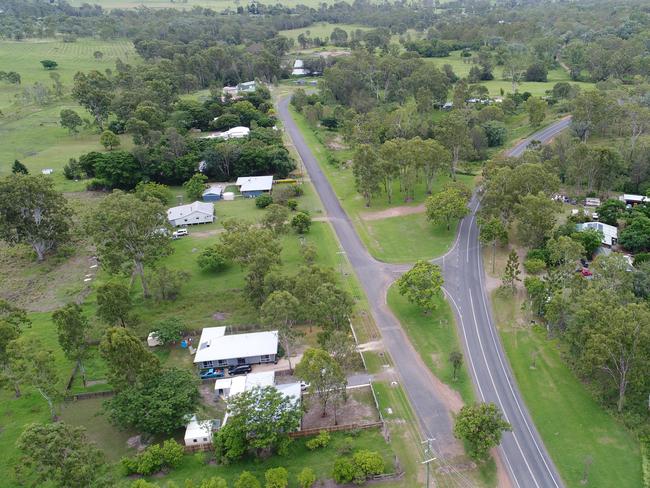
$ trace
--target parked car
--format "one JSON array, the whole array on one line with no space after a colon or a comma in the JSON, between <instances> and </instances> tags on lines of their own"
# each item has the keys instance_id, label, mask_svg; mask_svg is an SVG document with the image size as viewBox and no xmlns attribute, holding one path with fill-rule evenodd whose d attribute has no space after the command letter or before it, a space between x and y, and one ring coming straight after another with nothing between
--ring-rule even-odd
<instances>
[{"instance_id":1,"label":"parked car","mask_svg":"<svg viewBox=\"0 0 650 488\"><path fill-rule=\"evenodd\" d=\"M240 365L229 368L229 374L232 375L236 375L247 374L251 372L252 370L252 366L248 364L243 364L245 365Z\"/></svg>"},{"instance_id":2,"label":"parked car","mask_svg":"<svg viewBox=\"0 0 650 488\"><path fill-rule=\"evenodd\" d=\"M301 380L300 385L301 391L305 391L310 387L310 383L309 383L302 381Z\"/></svg>"},{"instance_id":3,"label":"parked car","mask_svg":"<svg viewBox=\"0 0 650 488\"><path fill-rule=\"evenodd\" d=\"M225 376L225 373L223 369L217 368L209 368L209 369L202 371L201 370L200 377L202 379L208 379L221 378Z\"/></svg>"},{"instance_id":4,"label":"parked car","mask_svg":"<svg viewBox=\"0 0 650 488\"><path fill-rule=\"evenodd\" d=\"M188 230L186 228L182 228L173 232L172 237L173 239L177 239L184 236L188 236L189 234Z\"/></svg>"}]
</instances>

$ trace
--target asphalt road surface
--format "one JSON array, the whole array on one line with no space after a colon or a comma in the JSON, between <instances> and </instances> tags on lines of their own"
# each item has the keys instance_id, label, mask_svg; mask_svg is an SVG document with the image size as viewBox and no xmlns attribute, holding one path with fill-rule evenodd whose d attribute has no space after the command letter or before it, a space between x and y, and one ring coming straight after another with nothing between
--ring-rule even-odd
<instances>
[{"instance_id":1,"label":"asphalt road surface","mask_svg":"<svg viewBox=\"0 0 650 488\"><path fill-rule=\"evenodd\" d=\"M434 437L439 440L439 445L443 447L455 444L452 432L452 422L448 408L437 393L431 373L421 360L409 341L397 320L385 304L386 289L396 276L393 268L387 264L378 262L368 253L311 151L288 111L289 98L279 101L278 112L283 124L303 162L320 197L330 221L338 237L339 241L365 292L374 318L381 333L384 345L393 361L423 430L425 436Z\"/></svg>"},{"instance_id":2,"label":"asphalt road surface","mask_svg":"<svg viewBox=\"0 0 650 488\"><path fill-rule=\"evenodd\" d=\"M513 427L513 432L504 434L500 454L509 472L513 486L520 488L561 488L563 483L545 448L525 405L515 381L493 320L490 303L486 291L481 249L478 238L479 232L476 222L476 212L479 206L478 198L474 198L470 204L471 212L459 225L456 244L451 252L437 261L442 267L445 280L445 292L452 305L464 344L466 363L480 400L494 403L500 407L506 419ZM512 157L520 157L534 139L544 144L549 142L558 134L570 126L571 118L566 117L521 141L505 154Z\"/></svg>"},{"instance_id":3,"label":"asphalt road surface","mask_svg":"<svg viewBox=\"0 0 650 488\"><path fill-rule=\"evenodd\" d=\"M475 198L471 203L472 213L460 222L456 243L450 252L435 261L442 266L445 277L445 290L454 311L465 350L466 362L480 400L495 402L513 427L513 433L505 433L500 450L500 454L510 475L512 486L519 488L561 488L563 484L550 458L530 417L514 380L491 315L491 307L487 298L475 214L480 202ZM301 158L320 197L341 244L367 296L373 316L381 332L384 345L391 356L406 392L418 418L425 437L433 438L435 453L442 457L455 451L445 447L455 445L449 411L430 371L421 361L397 321L386 305L385 294L388 287L408 266L387 264L377 261L368 253L288 111L289 98L279 101L278 113ZM570 119L566 117L519 143L507 153L511 156L520 156L533 139L545 143L569 126Z\"/></svg>"}]
</instances>

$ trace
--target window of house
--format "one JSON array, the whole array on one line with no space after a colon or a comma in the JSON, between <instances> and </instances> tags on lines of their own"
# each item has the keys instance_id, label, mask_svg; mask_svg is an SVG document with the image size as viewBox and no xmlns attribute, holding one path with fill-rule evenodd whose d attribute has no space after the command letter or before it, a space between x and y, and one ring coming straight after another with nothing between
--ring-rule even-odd
<instances>
[{"instance_id":1,"label":"window of house","mask_svg":"<svg viewBox=\"0 0 650 488\"><path fill-rule=\"evenodd\" d=\"M197 439L193 439L193 442L196 443L198 442Z\"/></svg>"},{"instance_id":2,"label":"window of house","mask_svg":"<svg viewBox=\"0 0 650 488\"><path fill-rule=\"evenodd\" d=\"M269 362L270 360L270 355L262 355L260 360L262 361L260 362Z\"/></svg>"}]
</instances>

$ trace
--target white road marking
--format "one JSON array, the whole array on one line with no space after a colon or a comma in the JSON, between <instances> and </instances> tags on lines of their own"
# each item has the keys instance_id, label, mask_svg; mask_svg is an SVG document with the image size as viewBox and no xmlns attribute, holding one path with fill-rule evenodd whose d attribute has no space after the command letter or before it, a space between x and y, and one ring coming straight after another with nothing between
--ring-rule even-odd
<instances>
[{"instance_id":1,"label":"white road marking","mask_svg":"<svg viewBox=\"0 0 650 488\"><path fill-rule=\"evenodd\" d=\"M481 293L481 298L483 306L487 319L490 324L490 332L501 368L503 370L507 383L520 414L535 446L555 486L559 488L559 485L556 480L554 474L550 468L533 432L525 415L524 414L523 409L516 395L509 376L508 371L505 366L501 351L497 344L494 329L492 322L491 317L487 308L485 297ZM479 276L479 282L482 290L484 290L483 283L483 275L479 260L477 260L477 265ZM470 292L470 299L471 297L471 290Z\"/></svg>"}]
</instances>

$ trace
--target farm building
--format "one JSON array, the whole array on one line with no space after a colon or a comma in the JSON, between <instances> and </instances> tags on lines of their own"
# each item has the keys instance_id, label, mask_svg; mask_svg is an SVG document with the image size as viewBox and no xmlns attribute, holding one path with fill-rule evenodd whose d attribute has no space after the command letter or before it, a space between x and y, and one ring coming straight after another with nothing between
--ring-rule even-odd
<instances>
[{"instance_id":1,"label":"farm building","mask_svg":"<svg viewBox=\"0 0 650 488\"><path fill-rule=\"evenodd\" d=\"M194 362L201 369L249 364L271 363L276 361L278 346L278 331L271 331L239 334L225 335L225 327L209 327L203 329L195 357Z\"/></svg>"},{"instance_id":2,"label":"farm building","mask_svg":"<svg viewBox=\"0 0 650 488\"><path fill-rule=\"evenodd\" d=\"M239 177L236 182L235 185L239 187L242 195L249 198L257 197L263 193L267 193L271 191L273 183L273 175L268 176L261 176Z\"/></svg>"},{"instance_id":3,"label":"farm building","mask_svg":"<svg viewBox=\"0 0 650 488\"><path fill-rule=\"evenodd\" d=\"M214 207L213 203L195 201L190 204L173 207L167 210L167 215L169 223L174 227L197 224L210 223L214 222Z\"/></svg>"},{"instance_id":4,"label":"farm building","mask_svg":"<svg viewBox=\"0 0 650 488\"><path fill-rule=\"evenodd\" d=\"M650 197L640 195L630 194L624 194L619 196L619 200L623 202L627 205L635 205L643 203L650 203Z\"/></svg>"},{"instance_id":5,"label":"farm building","mask_svg":"<svg viewBox=\"0 0 650 488\"><path fill-rule=\"evenodd\" d=\"M223 186L219 185L212 185L204 191L202 195L202 200L205 202L217 201L222 199L223 193Z\"/></svg>"},{"instance_id":6,"label":"farm building","mask_svg":"<svg viewBox=\"0 0 650 488\"><path fill-rule=\"evenodd\" d=\"M250 130L248 127L238 126L223 132L213 132L201 137L203 139L222 139L226 140L233 139L238 139L246 137L250 134ZM203 161L199 163L199 170L202 171L205 169L205 162ZM203 170L201 166L203 162Z\"/></svg>"},{"instance_id":7,"label":"farm building","mask_svg":"<svg viewBox=\"0 0 650 488\"><path fill-rule=\"evenodd\" d=\"M190 419L186 427L186 431L184 437L184 442L186 446L199 446L212 444L213 433L220 427L220 420L214 420L198 421L196 415L193 415Z\"/></svg>"},{"instance_id":8,"label":"farm building","mask_svg":"<svg viewBox=\"0 0 650 488\"><path fill-rule=\"evenodd\" d=\"M586 223L577 224L576 227L578 231L582 231L588 229L595 229L599 231L603 234L602 243L605 245L610 247L617 244L618 238L618 231L617 227L606 224L599 222L584 222Z\"/></svg>"}]
</instances>

